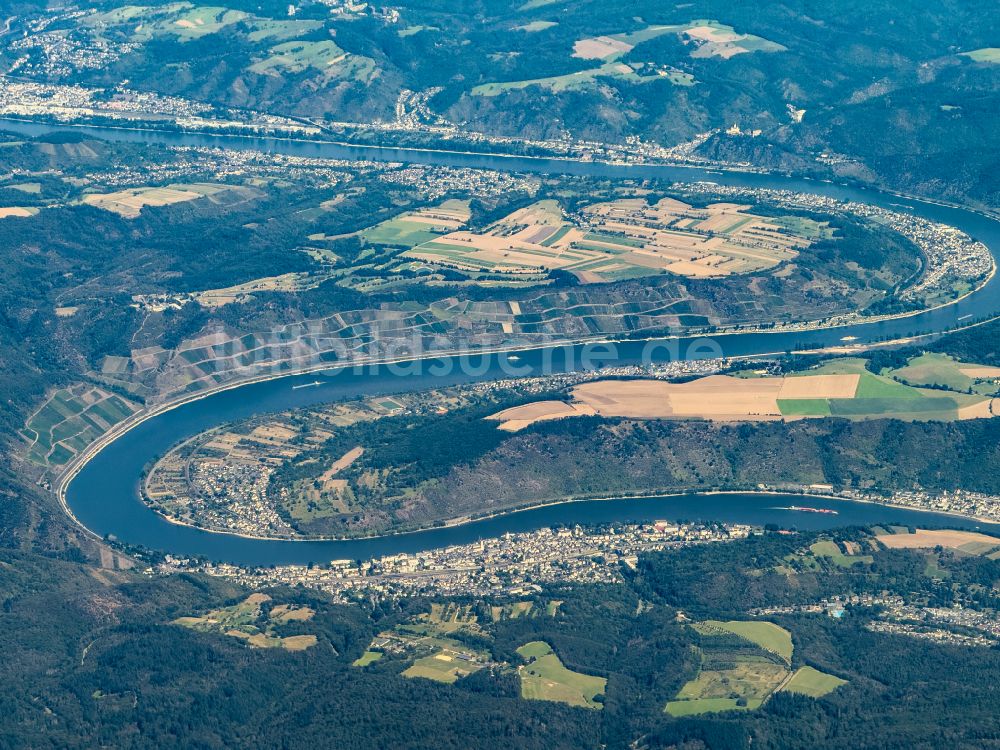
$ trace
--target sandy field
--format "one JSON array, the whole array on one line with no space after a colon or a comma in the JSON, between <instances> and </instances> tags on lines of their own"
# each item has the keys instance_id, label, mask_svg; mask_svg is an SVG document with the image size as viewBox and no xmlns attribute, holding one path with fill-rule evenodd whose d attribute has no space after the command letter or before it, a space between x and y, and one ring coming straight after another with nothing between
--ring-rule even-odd
<instances>
[{"instance_id":1,"label":"sandy field","mask_svg":"<svg viewBox=\"0 0 1000 750\"><path fill-rule=\"evenodd\" d=\"M364 448L359 445L346 453L331 465L330 468L319 477L319 481L323 482L327 482L342 470L348 467L364 453Z\"/></svg>"},{"instance_id":2,"label":"sandy field","mask_svg":"<svg viewBox=\"0 0 1000 750\"><path fill-rule=\"evenodd\" d=\"M574 45L573 57L584 59L600 59L629 52L634 48L632 44L607 36L578 40Z\"/></svg>"},{"instance_id":3,"label":"sandy field","mask_svg":"<svg viewBox=\"0 0 1000 750\"><path fill-rule=\"evenodd\" d=\"M502 411L489 417L489 419L501 422L499 429L510 432L515 432L537 422L576 416L590 416L596 413L594 409L584 404L577 405L559 401L541 401Z\"/></svg>"},{"instance_id":4,"label":"sandy field","mask_svg":"<svg viewBox=\"0 0 1000 750\"><path fill-rule=\"evenodd\" d=\"M917 529L915 534L901 534L879 535L875 538L885 546L891 549L924 548L932 548L938 546L955 549L970 543L982 543L1000 546L1000 538L974 532L951 530L925 530Z\"/></svg>"},{"instance_id":5,"label":"sandy field","mask_svg":"<svg viewBox=\"0 0 1000 750\"><path fill-rule=\"evenodd\" d=\"M970 378L977 379L981 379L1000 378L1000 367L978 366L961 366L959 369L962 374Z\"/></svg>"},{"instance_id":6,"label":"sandy field","mask_svg":"<svg viewBox=\"0 0 1000 750\"><path fill-rule=\"evenodd\" d=\"M1000 399L986 399L978 403L959 408L957 413L960 420L970 419L989 418L996 416L1000 413Z\"/></svg>"},{"instance_id":7,"label":"sandy field","mask_svg":"<svg viewBox=\"0 0 1000 750\"><path fill-rule=\"evenodd\" d=\"M860 374L834 374L830 375L814 375L784 378L777 398L781 399L841 398L851 398L855 396L860 378Z\"/></svg>"},{"instance_id":8,"label":"sandy field","mask_svg":"<svg viewBox=\"0 0 1000 750\"><path fill-rule=\"evenodd\" d=\"M146 206L158 207L197 199L203 197L201 193L191 191L168 188L127 190L104 194L88 194L83 197L83 203L117 213L127 218L135 218L139 216L142 208Z\"/></svg>"},{"instance_id":9,"label":"sandy field","mask_svg":"<svg viewBox=\"0 0 1000 750\"><path fill-rule=\"evenodd\" d=\"M31 217L35 212L30 209L21 207L4 207L0 209L0 218L17 217Z\"/></svg>"}]
</instances>

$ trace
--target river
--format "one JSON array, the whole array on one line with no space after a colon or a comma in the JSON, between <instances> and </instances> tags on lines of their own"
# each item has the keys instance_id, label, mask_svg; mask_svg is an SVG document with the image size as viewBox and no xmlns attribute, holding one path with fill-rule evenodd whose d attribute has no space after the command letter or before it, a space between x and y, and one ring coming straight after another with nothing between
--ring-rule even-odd
<instances>
[{"instance_id":1,"label":"river","mask_svg":"<svg viewBox=\"0 0 1000 750\"><path fill-rule=\"evenodd\" d=\"M219 392L164 413L142 423L105 447L79 471L66 489L66 502L80 522L96 533L179 555L196 555L246 565L290 564L411 552L560 523L587 523L661 518L710 520L816 528L883 522L914 525L933 523L1000 531L1000 526L976 523L953 517L844 501L803 501L808 505L838 509L839 515L805 514L776 509L802 498L736 494L565 503L506 515L463 525L365 540L337 541L278 541L249 539L170 524L139 500L138 487L142 469L177 442L216 425L262 413L313 405L369 394L397 392L502 376L507 372L505 355L482 355L474 374L462 374L452 358L435 361L451 374L404 373L387 366L335 373L289 376ZM1000 245L1000 222L964 209L852 187L791 177L661 166L630 166L563 160L355 146L319 142L88 127L74 130L112 141L143 142L183 146L212 146L320 158L390 161L519 172L661 179L681 182L708 181L734 186L791 190L874 204L958 227L990 248L996 259ZM995 275L982 289L953 305L899 319L800 333L737 333L713 337L718 348L703 354L733 356L782 352L803 346L836 345L847 336L865 342L953 328L962 320L1000 314L1000 283ZM524 375L541 372L546 359L553 357L555 371L579 368L582 347L519 352L517 365ZM666 343L650 355L648 342L618 343L612 362L664 361L676 357L677 351ZM49 125L0 120L0 128L32 136L60 129ZM295 388L318 381L321 385Z\"/></svg>"}]
</instances>

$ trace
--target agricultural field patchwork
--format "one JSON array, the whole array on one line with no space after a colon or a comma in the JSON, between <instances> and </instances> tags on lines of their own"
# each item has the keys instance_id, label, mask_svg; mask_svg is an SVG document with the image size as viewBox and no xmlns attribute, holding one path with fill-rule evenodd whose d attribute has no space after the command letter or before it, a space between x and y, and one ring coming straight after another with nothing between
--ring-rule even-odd
<instances>
[{"instance_id":1,"label":"agricultural field patchwork","mask_svg":"<svg viewBox=\"0 0 1000 750\"><path fill-rule=\"evenodd\" d=\"M938 355L922 355L889 375L876 375L865 369L865 360L850 358L836 359L812 369L782 377L735 377L731 375L712 375L683 383L671 383L660 380L597 380L575 386L565 401L547 400L520 405L489 416L499 423L499 429L514 433L540 421L582 416L623 417L631 419L706 419L718 421L750 421L787 420L834 416L849 419L891 419L948 421L991 418L998 415L996 374L1000 374L1000 368L955 362ZM901 382L909 375L928 385L944 386L946 380L963 390L918 387Z\"/></svg>"},{"instance_id":2,"label":"agricultural field patchwork","mask_svg":"<svg viewBox=\"0 0 1000 750\"><path fill-rule=\"evenodd\" d=\"M455 635L462 634L486 637L473 606L449 602L432 604L430 612L418 615L388 631L381 632L372 641L365 653L354 664L358 667L363 667L388 657L402 660L409 664L401 674L408 678L421 678L450 684L493 663L488 653L471 647L456 639Z\"/></svg>"},{"instance_id":3,"label":"agricultural field patchwork","mask_svg":"<svg viewBox=\"0 0 1000 750\"><path fill-rule=\"evenodd\" d=\"M779 566L778 571L790 574L803 571L812 571L823 570L823 562L828 562L836 567L849 568L857 564L871 564L874 558L869 554L859 554L860 550L859 545L849 542L838 542L831 540L821 540L810 545L808 549L785 558L783 565Z\"/></svg>"},{"instance_id":4,"label":"agricultural field patchwork","mask_svg":"<svg viewBox=\"0 0 1000 750\"><path fill-rule=\"evenodd\" d=\"M360 236L367 242L374 245L414 247L426 242L431 242L462 227L470 219L469 201L449 200L437 206L423 208L402 214L363 231Z\"/></svg>"},{"instance_id":5,"label":"agricultural field patchwork","mask_svg":"<svg viewBox=\"0 0 1000 750\"><path fill-rule=\"evenodd\" d=\"M913 386L943 387L955 391L985 395L994 395L1000 392L1000 367L987 366L961 362L947 355L932 353L926 353L909 360L905 366L884 373L894 379Z\"/></svg>"},{"instance_id":6,"label":"agricultural field patchwork","mask_svg":"<svg viewBox=\"0 0 1000 750\"><path fill-rule=\"evenodd\" d=\"M548 199L516 211L481 232L455 231L425 240L408 216L401 219L401 241L417 240L405 256L462 272L533 278L556 269L573 274L583 283L601 283L666 273L698 278L755 272L795 259L801 249L810 246L812 238L789 229L789 221L784 224L748 213L747 206L719 202L700 209L667 197L650 206L644 199L625 199L585 206L577 216L567 217L557 202ZM377 238L393 232L397 219L371 231ZM822 234L823 226L814 222L807 230Z\"/></svg>"},{"instance_id":7,"label":"agricultural field patchwork","mask_svg":"<svg viewBox=\"0 0 1000 750\"><path fill-rule=\"evenodd\" d=\"M499 429L515 432L541 421L580 416L622 417L636 419L705 419L717 421L749 421L788 420L834 416L852 419L891 418L920 421L948 421L994 417L997 413L997 399L990 393L968 393L910 386L886 376L866 371L863 360L835 360L831 364L783 377L742 378L729 375L713 375L682 383L674 383L658 380L603 380L584 383L574 387L566 401L548 400L521 405L496 413L488 418L500 422ZM964 371L981 375L994 369L962 364Z\"/></svg>"},{"instance_id":8,"label":"agricultural field patchwork","mask_svg":"<svg viewBox=\"0 0 1000 750\"><path fill-rule=\"evenodd\" d=\"M134 413L139 408L136 404L118 395L89 384L81 383L54 392L28 419L20 434L28 443L27 458L36 464L53 469L58 469L116 424Z\"/></svg>"},{"instance_id":9,"label":"agricultural field patchwork","mask_svg":"<svg viewBox=\"0 0 1000 750\"><path fill-rule=\"evenodd\" d=\"M666 34L676 34L692 49L690 55L694 58L717 57L727 59L740 54L755 52L779 52L787 50L784 46L751 34L741 34L736 32L733 27L710 20L697 20L684 24L651 26L632 32L601 36L579 40L575 43L573 57L584 59L615 60L631 52L637 45Z\"/></svg>"},{"instance_id":10,"label":"agricultural field patchwork","mask_svg":"<svg viewBox=\"0 0 1000 750\"><path fill-rule=\"evenodd\" d=\"M205 633L217 633L244 641L249 646L255 648L280 648L292 651L301 651L317 644L317 638L314 634L278 635L277 628L295 622L308 622L316 613L310 608L283 604L271 605L271 596L256 592L239 603L212 611L200 616L186 616L175 619L172 624Z\"/></svg>"},{"instance_id":11,"label":"agricultural field patchwork","mask_svg":"<svg viewBox=\"0 0 1000 750\"><path fill-rule=\"evenodd\" d=\"M440 602L431 603L430 611L415 616L377 635L353 665L362 668L388 661L402 662L405 667L400 674L406 678L418 678L451 684L487 666L520 676L523 697L529 699L550 700L591 708L601 708L594 698L603 693L606 680L574 672L565 668L546 643L535 642L525 645L517 651L527 661L526 665L515 667L505 662L494 662L487 649L469 646L469 638L487 643L493 639L488 626L508 620L555 617L562 602L553 600L548 602L514 601L503 604Z\"/></svg>"},{"instance_id":12,"label":"agricultural field patchwork","mask_svg":"<svg viewBox=\"0 0 1000 750\"><path fill-rule=\"evenodd\" d=\"M738 33L730 26L711 20L697 20L684 24L650 26L635 31L580 39L574 43L572 58L600 63L595 67L563 74L516 81L484 83L470 90L473 95L492 97L506 92L537 86L556 92L589 88L603 78L618 78L630 83L639 84L665 80L676 86L692 86L697 83L693 75L672 66L632 59L632 51L642 43L667 34L677 35L691 49L690 58L714 58L728 59L737 55L755 52L771 53L785 51L784 46L755 35ZM517 28L527 31L539 31L556 25L548 21L535 21Z\"/></svg>"},{"instance_id":13,"label":"agricultural field patchwork","mask_svg":"<svg viewBox=\"0 0 1000 750\"><path fill-rule=\"evenodd\" d=\"M789 690L818 699L847 682L809 667L802 667L793 673L791 669L793 646L791 634L785 629L766 621L731 621L725 622L709 620L690 625L701 637L697 650L700 660L698 674L681 688L674 700L667 703L665 711L675 717L688 716L734 710L753 710L758 708L778 690Z\"/></svg>"}]
</instances>

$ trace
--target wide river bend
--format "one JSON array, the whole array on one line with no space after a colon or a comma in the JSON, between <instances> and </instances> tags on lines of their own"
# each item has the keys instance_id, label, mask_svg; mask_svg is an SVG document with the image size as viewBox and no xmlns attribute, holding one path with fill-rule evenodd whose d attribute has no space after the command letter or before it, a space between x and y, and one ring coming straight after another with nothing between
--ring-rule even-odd
<instances>
[{"instance_id":1,"label":"wide river bend","mask_svg":"<svg viewBox=\"0 0 1000 750\"><path fill-rule=\"evenodd\" d=\"M221 391L147 419L106 446L81 468L66 488L66 503L78 520L94 532L177 555L194 555L245 565L295 564L413 552L562 523L593 523L661 518L712 520L760 524L771 522L806 529L884 522L911 525L939 523L1000 533L1000 525L978 523L955 517L846 501L745 494L701 495L556 504L456 526L362 540L336 541L287 541L252 539L215 533L169 523L139 500L139 480L144 467L179 441L220 424L265 413L372 394L406 391L505 376L502 353L478 357L476 374L462 374L453 366L449 375L403 374L393 367L372 367L367 370L288 376ZM578 161L356 146L307 141L86 127L73 129L107 140L256 150L305 157L399 162L532 173L588 175L611 178L654 178L679 182L709 181L733 186L790 190L873 204L955 226L987 245L996 259L1000 250L1000 222L973 211L859 188L791 177L652 165L630 166ZM803 347L836 345L848 336L861 343L952 329L964 321L1000 314L1000 281L995 275L984 287L955 304L907 317L810 332L736 333L713 337L725 356L768 354ZM579 367L580 346L518 353L517 365L525 374L538 373L549 358L557 371ZM617 343L615 363L641 362L650 345L644 342ZM60 129L49 125L0 119L0 128L33 136ZM797 513L779 509L794 503L837 509L840 515ZM653 359L676 357L676 351L666 346ZM437 362L442 366L455 362L446 358Z\"/></svg>"}]
</instances>

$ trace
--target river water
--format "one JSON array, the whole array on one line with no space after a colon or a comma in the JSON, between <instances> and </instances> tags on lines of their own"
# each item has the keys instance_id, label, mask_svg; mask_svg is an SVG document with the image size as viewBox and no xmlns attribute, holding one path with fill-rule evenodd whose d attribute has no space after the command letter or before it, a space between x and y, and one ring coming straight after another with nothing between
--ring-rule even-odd
<instances>
[{"instance_id":1,"label":"river water","mask_svg":"<svg viewBox=\"0 0 1000 750\"><path fill-rule=\"evenodd\" d=\"M140 501L137 489L143 469L179 441L211 427L257 414L313 405L370 394L400 392L507 375L510 362L504 355L483 355L472 360L475 367L457 367L455 358L433 360L445 375L431 375L427 366L413 372L387 366L279 378L220 392L169 411L143 423L108 445L84 467L67 487L66 501L78 519L96 533L179 555L196 555L246 565L305 563L417 551L563 523L589 523L666 518L780 525L808 529L883 522L910 525L935 523L1000 532L1000 526L969 522L953 517L851 502L739 494L582 502L548 506L458 526L365 540L337 541L278 541L249 539L170 524ZM955 226L988 245L996 258L1000 243L1000 223L975 212L858 188L789 177L673 167L608 165L603 163L355 146L283 139L219 136L92 127L74 129L106 140L254 150L315 158L388 161L533 173L586 175L614 178L655 178L680 182L704 180L726 185L790 190L873 204ZM712 338L718 348L689 350L681 341L681 357L769 354L807 346L835 345L847 336L863 342L953 328L962 320L1000 314L1000 284L995 276L985 287L956 304L906 318L800 333L736 333ZM580 368L583 346L519 352L516 366L523 375ZM665 342L621 342L607 362L628 363L677 359L677 346ZM0 120L0 128L32 136L58 129L47 125ZM778 509L794 503L838 509L839 515L799 513Z\"/></svg>"}]
</instances>

